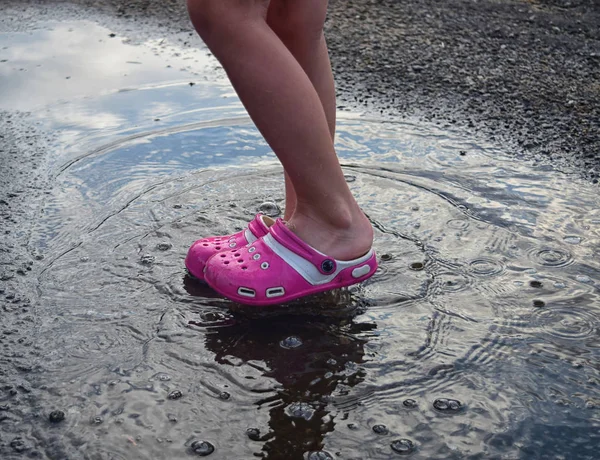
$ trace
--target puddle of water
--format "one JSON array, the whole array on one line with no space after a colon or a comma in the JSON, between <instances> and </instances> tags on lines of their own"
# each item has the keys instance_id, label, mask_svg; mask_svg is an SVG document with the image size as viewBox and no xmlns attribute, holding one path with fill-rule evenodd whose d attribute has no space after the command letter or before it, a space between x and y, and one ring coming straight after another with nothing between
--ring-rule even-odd
<instances>
[{"instance_id":1,"label":"puddle of water","mask_svg":"<svg viewBox=\"0 0 600 460\"><path fill-rule=\"evenodd\" d=\"M37 342L46 352L37 389L38 405L62 408L67 415L59 429L69 437L56 440L56 427L36 427L33 437L47 447L48 458L76 457L84 445L88 458L182 458L204 440L215 446L210 458L304 459L312 452L325 451L338 458L390 459L406 450L415 458L592 458L600 439L599 341L600 203L596 189L549 170L535 169L504 157L501 151L428 128L340 114L337 145L350 186L376 228L375 248L381 259L379 274L358 288L312 299L262 317L236 307L185 276L182 262L189 244L200 236L239 230L265 202L283 205L281 168L228 89L207 83L191 88L180 83L151 86L48 107L43 116L60 134L60 149L53 153L54 189L46 203L30 242L32 251L44 254L43 268L37 272L39 293ZM98 113L104 116L89 123L89 116Z\"/></svg>"}]
</instances>

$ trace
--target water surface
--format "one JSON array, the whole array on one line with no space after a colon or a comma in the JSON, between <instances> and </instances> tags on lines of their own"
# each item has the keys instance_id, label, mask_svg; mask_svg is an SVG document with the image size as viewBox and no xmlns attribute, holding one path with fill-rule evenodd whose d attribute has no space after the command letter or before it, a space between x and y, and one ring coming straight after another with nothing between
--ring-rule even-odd
<instances>
[{"instance_id":1,"label":"water surface","mask_svg":"<svg viewBox=\"0 0 600 460\"><path fill-rule=\"evenodd\" d=\"M47 458L140 459L187 458L198 440L212 443L214 459L280 459L327 458L386 459L392 458L447 459L595 458L600 439L599 338L600 206L597 189L551 168L515 160L499 148L427 126L340 113L336 145L349 185L376 228L375 248L381 260L377 276L358 287L263 311L235 306L186 276L182 261L191 242L200 237L240 230L260 209L275 215L283 200L282 169L228 87L209 80L191 85L161 76L162 82L141 81L138 86L46 105L40 115L58 134L56 149L50 153L53 185L29 239L29 250L43 259L36 273L39 298L34 340L46 352L34 382L40 412L53 408L65 411L65 420L53 426L32 418L27 434Z\"/></svg>"}]
</instances>

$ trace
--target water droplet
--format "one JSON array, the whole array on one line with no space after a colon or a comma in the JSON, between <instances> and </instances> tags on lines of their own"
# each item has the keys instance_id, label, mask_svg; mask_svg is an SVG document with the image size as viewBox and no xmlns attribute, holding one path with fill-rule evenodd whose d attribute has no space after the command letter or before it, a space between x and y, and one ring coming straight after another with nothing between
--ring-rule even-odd
<instances>
[{"instance_id":1,"label":"water droplet","mask_svg":"<svg viewBox=\"0 0 600 460\"><path fill-rule=\"evenodd\" d=\"M311 420L316 410L310 405L306 403L302 402L303 403L293 403L288 406L285 410L288 416L295 418L302 418L308 421Z\"/></svg>"},{"instance_id":2,"label":"water droplet","mask_svg":"<svg viewBox=\"0 0 600 460\"><path fill-rule=\"evenodd\" d=\"M325 451L314 451L308 453L307 460L333 460L333 459L332 455Z\"/></svg>"},{"instance_id":3,"label":"water droplet","mask_svg":"<svg viewBox=\"0 0 600 460\"><path fill-rule=\"evenodd\" d=\"M412 453L414 451L415 447L414 443L408 439L400 439L392 442L391 447L394 452L405 455Z\"/></svg>"},{"instance_id":4,"label":"water droplet","mask_svg":"<svg viewBox=\"0 0 600 460\"><path fill-rule=\"evenodd\" d=\"M181 398L183 397L183 393L179 390L172 390L168 395L168 399L172 400L176 400Z\"/></svg>"},{"instance_id":5,"label":"water droplet","mask_svg":"<svg viewBox=\"0 0 600 460\"><path fill-rule=\"evenodd\" d=\"M446 225L451 228L460 230L464 230L468 228L469 224L470 224L468 220L462 219L452 219L447 222Z\"/></svg>"},{"instance_id":6,"label":"water droplet","mask_svg":"<svg viewBox=\"0 0 600 460\"><path fill-rule=\"evenodd\" d=\"M444 398L439 398L434 401L433 406L436 410L443 412L452 413L460 411L462 409L462 405L460 401L452 399Z\"/></svg>"},{"instance_id":7,"label":"water droplet","mask_svg":"<svg viewBox=\"0 0 600 460\"><path fill-rule=\"evenodd\" d=\"M303 345L303 344L302 340L298 337L294 336L291 336L284 339L280 342L280 346L285 349L294 349L299 347Z\"/></svg>"},{"instance_id":8,"label":"water droplet","mask_svg":"<svg viewBox=\"0 0 600 460\"><path fill-rule=\"evenodd\" d=\"M377 434L384 435L388 434L389 432L386 426L381 424L377 424L379 425L374 425L372 428L373 432Z\"/></svg>"},{"instance_id":9,"label":"water droplet","mask_svg":"<svg viewBox=\"0 0 600 460\"><path fill-rule=\"evenodd\" d=\"M595 315L580 307L571 306L569 307L558 307L534 310L532 314L532 324L542 327L545 332L550 335L561 339L580 340L594 334L598 320Z\"/></svg>"},{"instance_id":10,"label":"water droplet","mask_svg":"<svg viewBox=\"0 0 600 460\"><path fill-rule=\"evenodd\" d=\"M531 254L531 257L538 263L545 266L558 267L562 267L570 264L572 260L570 253L559 249L546 248L538 251Z\"/></svg>"},{"instance_id":11,"label":"water droplet","mask_svg":"<svg viewBox=\"0 0 600 460\"><path fill-rule=\"evenodd\" d=\"M281 210L277 204L273 202L262 202L258 207L258 212L259 212L269 217L276 217L280 215L281 214Z\"/></svg>"},{"instance_id":12,"label":"water droplet","mask_svg":"<svg viewBox=\"0 0 600 460\"><path fill-rule=\"evenodd\" d=\"M155 262L155 257L151 255L145 255L140 258L140 263L144 265L150 265Z\"/></svg>"},{"instance_id":13,"label":"water droplet","mask_svg":"<svg viewBox=\"0 0 600 460\"><path fill-rule=\"evenodd\" d=\"M355 182L356 178L356 176L347 174L344 174L344 177L347 183L350 183Z\"/></svg>"},{"instance_id":14,"label":"water droplet","mask_svg":"<svg viewBox=\"0 0 600 460\"><path fill-rule=\"evenodd\" d=\"M17 452L24 452L24 451L29 449L30 448L21 437L16 437L11 441L10 446Z\"/></svg>"},{"instance_id":15,"label":"water droplet","mask_svg":"<svg viewBox=\"0 0 600 460\"><path fill-rule=\"evenodd\" d=\"M578 236L567 236L562 239L566 242L566 243L574 245L580 244L582 240L582 238Z\"/></svg>"},{"instance_id":16,"label":"water droplet","mask_svg":"<svg viewBox=\"0 0 600 460\"><path fill-rule=\"evenodd\" d=\"M172 244L167 242L162 242L157 244L157 249L162 251L166 251L172 248Z\"/></svg>"},{"instance_id":17,"label":"water droplet","mask_svg":"<svg viewBox=\"0 0 600 460\"><path fill-rule=\"evenodd\" d=\"M261 436L260 435L260 430L257 428L248 428L246 431L246 433L249 439L255 441L259 441Z\"/></svg>"},{"instance_id":18,"label":"water droplet","mask_svg":"<svg viewBox=\"0 0 600 460\"><path fill-rule=\"evenodd\" d=\"M161 372L156 374L150 379L153 380L165 381L169 381L171 380L171 376L170 375L166 373Z\"/></svg>"},{"instance_id":19,"label":"water droplet","mask_svg":"<svg viewBox=\"0 0 600 460\"><path fill-rule=\"evenodd\" d=\"M469 265L470 270L473 274L481 276L493 276L502 273L504 269L503 265L499 262L492 259L485 259L477 259L472 261Z\"/></svg>"},{"instance_id":20,"label":"water droplet","mask_svg":"<svg viewBox=\"0 0 600 460\"><path fill-rule=\"evenodd\" d=\"M49 415L49 421L52 423L58 423L62 422L65 418L65 414L63 411L59 410L54 410L56 411L52 411Z\"/></svg>"},{"instance_id":21,"label":"water droplet","mask_svg":"<svg viewBox=\"0 0 600 460\"><path fill-rule=\"evenodd\" d=\"M407 408L416 408L417 406L417 402L413 399L407 399L403 401L403 406Z\"/></svg>"},{"instance_id":22,"label":"water droplet","mask_svg":"<svg viewBox=\"0 0 600 460\"><path fill-rule=\"evenodd\" d=\"M575 279L579 282L582 283L588 284L592 283L592 279L588 276L586 275L576 275Z\"/></svg>"},{"instance_id":23,"label":"water droplet","mask_svg":"<svg viewBox=\"0 0 600 460\"><path fill-rule=\"evenodd\" d=\"M211 443L207 441L202 441L196 440L191 443L191 448L192 452L199 456L207 456L213 453L215 449Z\"/></svg>"}]
</instances>

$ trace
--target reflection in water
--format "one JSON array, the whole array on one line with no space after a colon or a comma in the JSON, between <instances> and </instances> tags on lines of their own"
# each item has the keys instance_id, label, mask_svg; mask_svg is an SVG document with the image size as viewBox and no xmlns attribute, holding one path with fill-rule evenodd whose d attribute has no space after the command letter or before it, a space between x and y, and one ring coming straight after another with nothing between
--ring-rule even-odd
<instances>
[{"instance_id":1,"label":"reflection in water","mask_svg":"<svg viewBox=\"0 0 600 460\"><path fill-rule=\"evenodd\" d=\"M215 354L215 361L224 366L231 365L231 355L245 363L260 362L265 376L275 379L280 385L275 393L256 402L260 410L266 410L269 414L268 431L261 433L260 440L264 441L261 458L301 460L304 452L322 450L324 436L333 430L337 421L329 406L332 395L337 392L346 393L363 379L364 373L360 366L364 358L364 346L366 334L377 327L374 323L354 323L352 318L341 320L296 316L292 318L282 316L276 318L238 319L235 325L228 327L217 327L206 333L206 348ZM293 346L286 346L285 340L293 342Z\"/></svg>"}]
</instances>

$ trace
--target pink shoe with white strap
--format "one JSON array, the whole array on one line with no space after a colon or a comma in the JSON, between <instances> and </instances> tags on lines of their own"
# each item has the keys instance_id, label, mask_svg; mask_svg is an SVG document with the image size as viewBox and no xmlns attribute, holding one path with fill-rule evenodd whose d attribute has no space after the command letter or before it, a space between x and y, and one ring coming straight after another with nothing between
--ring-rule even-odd
<instances>
[{"instance_id":1,"label":"pink shoe with white strap","mask_svg":"<svg viewBox=\"0 0 600 460\"><path fill-rule=\"evenodd\" d=\"M376 255L372 249L362 257L348 261L341 261L328 257L305 243L287 227L279 218L270 228L267 235L245 246L219 253L210 258L206 264L204 276L209 286L222 295L238 303L259 306L264 306L283 303L309 295L349 286L364 281L373 275L377 268Z\"/></svg>"},{"instance_id":2,"label":"pink shoe with white strap","mask_svg":"<svg viewBox=\"0 0 600 460\"><path fill-rule=\"evenodd\" d=\"M214 255L220 252L233 249L240 248L259 239L267 234L270 226L274 224L274 220L261 214L257 214L255 218L249 223L247 228L241 231L231 235L216 237L209 237L198 240L191 245L185 260L185 264L190 274L202 281L204 280L204 270L207 260Z\"/></svg>"}]
</instances>

